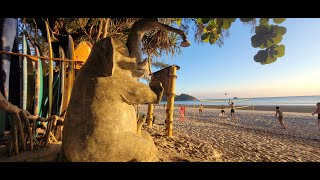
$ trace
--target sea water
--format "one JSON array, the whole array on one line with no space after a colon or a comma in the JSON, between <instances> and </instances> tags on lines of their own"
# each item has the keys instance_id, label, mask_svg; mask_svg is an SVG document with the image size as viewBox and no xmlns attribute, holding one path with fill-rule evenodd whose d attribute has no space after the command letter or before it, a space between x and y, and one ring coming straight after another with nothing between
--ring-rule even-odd
<instances>
[{"instance_id":1,"label":"sea water","mask_svg":"<svg viewBox=\"0 0 320 180\"><path fill-rule=\"evenodd\" d=\"M228 106L228 101L233 102L237 106L250 106L254 105L254 106L258 105L275 106L316 106L316 103L320 102L320 96L287 96L285 97L265 97L245 98L241 98L233 99L235 98L227 99L205 99L193 101L175 101L175 105L181 104L186 105L192 105L199 106L200 104L207 105L224 105ZM162 102L159 104L163 104L168 102Z\"/></svg>"}]
</instances>

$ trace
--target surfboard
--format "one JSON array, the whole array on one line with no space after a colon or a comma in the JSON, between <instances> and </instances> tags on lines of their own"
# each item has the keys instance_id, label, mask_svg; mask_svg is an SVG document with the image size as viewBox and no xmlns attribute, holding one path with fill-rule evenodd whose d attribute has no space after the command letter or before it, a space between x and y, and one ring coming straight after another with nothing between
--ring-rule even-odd
<instances>
[{"instance_id":1,"label":"surfboard","mask_svg":"<svg viewBox=\"0 0 320 180\"><path fill-rule=\"evenodd\" d=\"M61 90L60 94L61 92L60 105L60 114L64 111L66 107L64 106L65 92L65 80L66 72L65 74L66 70L66 63L65 61L61 61L60 66L60 76L61 80L60 82ZM65 54L63 49L60 45L59 48L59 56L61 59L65 59Z\"/></svg>"},{"instance_id":2,"label":"surfboard","mask_svg":"<svg viewBox=\"0 0 320 180\"><path fill-rule=\"evenodd\" d=\"M58 71L59 72L54 72L54 76L53 80L54 78L53 87L53 100L52 111L52 115L59 115L60 107L59 101L60 95L60 72Z\"/></svg>"},{"instance_id":3,"label":"surfboard","mask_svg":"<svg viewBox=\"0 0 320 180\"><path fill-rule=\"evenodd\" d=\"M41 108L39 114L40 117L48 117L48 75L43 71L43 96L41 104ZM45 63L42 63L43 67L42 65L43 70L46 68L44 64Z\"/></svg>"},{"instance_id":4,"label":"surfboard","mask_svg":"<svg viewBox=\"0 0 320 180\"><path fill-rule=\"evenodd\" d=\"M48 82L48 100L49 106L48 113L48 117L50 117L52 112L53 97L53 60L49 60L49 70L48 75L49 73ZM45 21L46 27L47 36L47 40L49 47L49 57L52 58L53 58L53 54L51 40L50 34L51 34L49 30L49 24L46 22Z\"/></svg>"},{"instance_id":5,"label":"surfboard","mask_svg":"<svg viewBox=\"0 0 320 180\"><path fill-rule=\"evenodd\" d=\"M67 95L66 100L66 105L67 107L71 96L71 95L74 79L74 69L75 63L71 62L69 62L68 73L67 78L66 76L67 84L66 91ZM67 53L68 57L70 60L74 60L74 43L71 35L69 35L68 40L68 49Z\"/></svg>"},{"instance_id":6,"label":"surfboard","mask_svg":"<svg viewBox=\"0 0 320 180\"><path fill-rule=\"evenodd\" d=\"M34 68L35 62L31 60L33 59L27 58L27 83L27 99L26 110L32 114L34 114L34 103L35 85ZM27 54L30 55L31 55L31 51L30 46L27 40Z\"/></svg>"},{"instance_id":7,"label":"surfboard","mask_svg":"<svg viewBox=\"0 0 320 180\"><path fill-rule=\"evenodd\" d=\"M40 59L39 58L35 65L35 88L34 105L34 114L35 116L39 116L40 112L41 112L42 108L43 91L43 75L42 64L42 60ZM40 53L38 47L35 47L35 54L36 56L40 56Z\"/></svg>"},{"instance_id":8,"label":"surfboard","mask_svg":"<svg viewBox=\"0 0 320 180\"><path fill-rule=\"evenodd\" d=\"M27 72L27 57L23 57L22 60L22 93L21 102L20 106L21 108L26 110L27 102L27 87L28 83ZM27 54L27 42L25 34L23 34L22 45L22 52L23 54Z\"/></svg>"},{"instance_id":9,"label":"surfboard","mask_svg":"<svg viewBox=\"0 0 320 180\"><path fill-rule=\"evenodd\" d=\"M92 44L90 42L84 41L80 43L75 49L74 54L76 55L74 55L76 60L80 60L82 62L76 62L76 66L75 69L78 70L82 67L82 66L87 60L91 52L92 46Z\"/></svg>"}]
</instances>

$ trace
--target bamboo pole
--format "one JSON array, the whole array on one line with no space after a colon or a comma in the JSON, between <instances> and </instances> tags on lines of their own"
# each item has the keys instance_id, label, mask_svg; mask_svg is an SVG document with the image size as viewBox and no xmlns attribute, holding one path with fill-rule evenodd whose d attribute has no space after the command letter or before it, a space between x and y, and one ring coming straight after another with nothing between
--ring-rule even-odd
<instances>
[{"instance_id":1,"label":"bamboo pole","mask_svg":"<svg viewBox=\"0 0 320 180\"><path fill-rule=\"evenodd\" d=\"M52 57L53 58L43 56L39 56L29 55L25 54L17 53L10 52L0 51L0 54L14 55L18 56L27 57L33 60L34 61L38 61L38 59L47 60L61 61L66 62L78 62L83 63L83 61L81 60L73 60L65 58L65 59L60 58L56 58Z\"/></svg>"},{"instance_id":2,"label":"bamboo pole","mask_svg":"<svg viewBox=\"0 0 320 180\"><path fill-rule=\"evenodd\" d=\"M36 65L35 72L35 87L34 104L34 115L38 116L39 114L39 103L41 104L41 102L39 102L40 91L40 79L42 75L41 73L40 75L40 68L41 62L37 61L35 67ZM37 47L34 47L36 52L36 55L39 55L40 54Z\"/></svg>"},{"instance_id":3,"label":"bamboo pole","mask_svg":"<svg viewBox=\"0 0 320 180\"><path fill-rule=\"evenodd\" d=\"M166 120L166 126L167 134L170 138L172 136L173 126L173 120L174 106L175 90L176 78L177 78L176 74L177 66L173 65L175 66L171 66L170 71L169 88L167 104L167 108L166 113L167 113Z\"/></svg>"},{"instance_id":4,"label":"bamboo pole","mask_svg":"<svg viewBox=\"0 0 320 180\"><path fill-rule=\"evenodd\" d=\"M153 122L154 107L154 104L150 103L148 105L147 121L148 127L151 128L152 128Z\"/></svg>"}]
</instances>

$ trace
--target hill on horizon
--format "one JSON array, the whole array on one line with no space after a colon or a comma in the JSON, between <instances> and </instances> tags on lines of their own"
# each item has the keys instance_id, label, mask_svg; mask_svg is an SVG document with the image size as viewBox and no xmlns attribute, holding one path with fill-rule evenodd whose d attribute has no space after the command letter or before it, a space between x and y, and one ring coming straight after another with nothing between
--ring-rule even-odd
<instances>
[{"instance_id":1,"label":"hill on horizon","mask_svg":"<svg viewBox=\"0 0 320 180\"><path fill-rule=\"evenodd\" d=\"M178 95L175 97L175 101L187 101L198 100L198 99L190 95L182 93L183 94ZM167 101L167 96L165 95L164 94L161 101Z\"/></svg>"}]
</instances>

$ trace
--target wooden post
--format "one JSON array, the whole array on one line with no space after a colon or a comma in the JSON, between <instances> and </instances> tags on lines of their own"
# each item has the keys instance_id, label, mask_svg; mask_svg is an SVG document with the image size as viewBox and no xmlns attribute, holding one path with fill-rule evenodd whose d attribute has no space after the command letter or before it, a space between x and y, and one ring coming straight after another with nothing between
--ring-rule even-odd
<instances>
[{"instance_id":1,"label":"wooden post","mask_svg":"<svg viewBox=\"0 0 320 180\"><path fill-rule=\"evenodd\" d=\"M153 122L154 107L154 104L150 103L149 105L148 103L148 108L147 119L147 123L149 128L152 128Z\"/></svg>"},{"instance_id":2,"label":"wooden post","mask_svg":"<svg viewBox=\"0 0 320 180\"><path fill-rule=\"evenodd\" d=\"M166 117L166 126L167 134L170 138L172 136L173 122L174 105L175 91L175 87L176 81L177 75L176 77L177 66L173 65L170 69L170 75L169 84L167 104Z\"/></svg>"}]
</instances>

